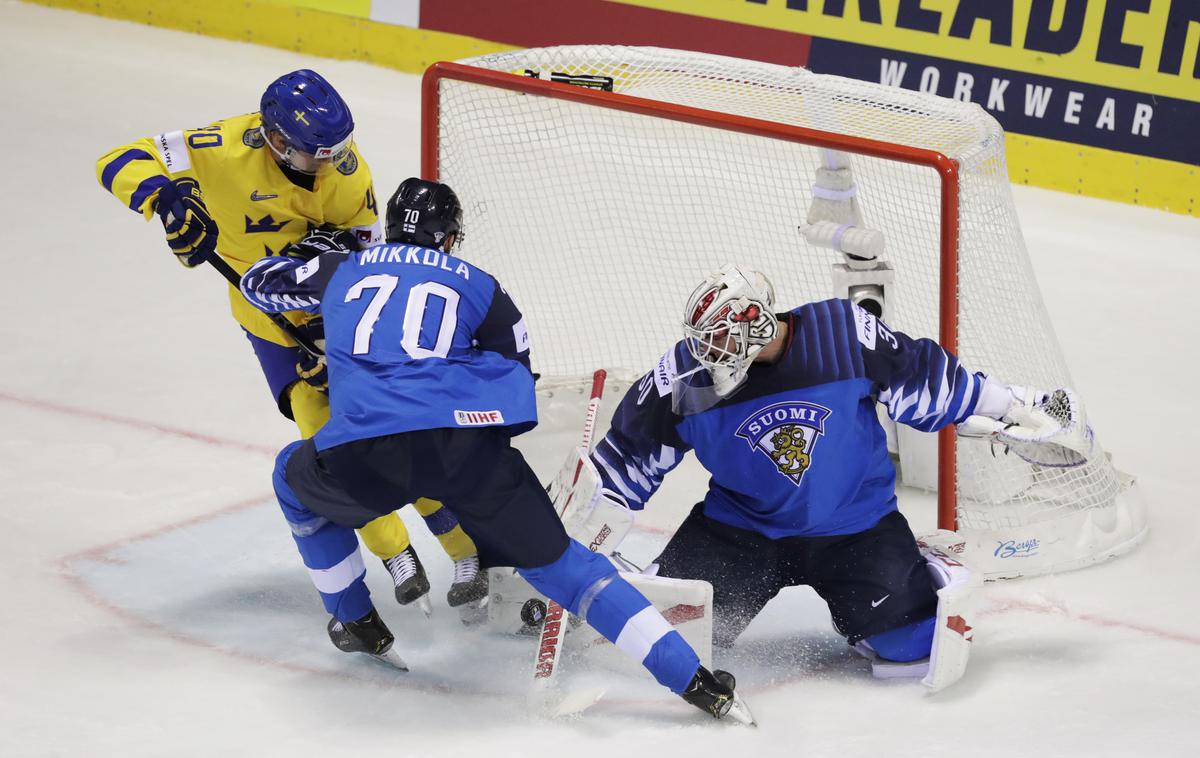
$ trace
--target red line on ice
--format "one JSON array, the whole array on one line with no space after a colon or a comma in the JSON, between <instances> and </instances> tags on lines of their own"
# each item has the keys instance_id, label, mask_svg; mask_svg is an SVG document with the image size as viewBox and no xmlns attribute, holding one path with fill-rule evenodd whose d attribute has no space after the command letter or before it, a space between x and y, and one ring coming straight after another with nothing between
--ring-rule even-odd
<instances>
[{"instance_id":1,"label":"red line on ice","mask_svg":"<svg viewBox=\"0 0 1200 758\"><path fill-rule=\"evenodd\" d=\"M279 450L275 447L250 443L209 435L186 429L156 423L139 419L119 416L89 409L70 406L30 397L0 391L0 399L23 406L56 413L110 423L145 431L152 431L219 447L238 449L265 455L275 455Z\"/></svg>"},{"instance_id":2,"label":"red line on ice","mask_svg":"<svg viewBox=\"0 0 1200 758\"><path fill-rule=\"evenodd\" d=\"M1060 615L1070 620L1083 621L1097 626L1138 632L1165 640L1200 646L1200 636L1172 631L1089 613L1071 613L1050 604L1037 603L1015 598L997 598L994 603L980 614L982 616L995 615L1013 611L1022 611L1050 615Z\"/></svg>"}]
</instances>

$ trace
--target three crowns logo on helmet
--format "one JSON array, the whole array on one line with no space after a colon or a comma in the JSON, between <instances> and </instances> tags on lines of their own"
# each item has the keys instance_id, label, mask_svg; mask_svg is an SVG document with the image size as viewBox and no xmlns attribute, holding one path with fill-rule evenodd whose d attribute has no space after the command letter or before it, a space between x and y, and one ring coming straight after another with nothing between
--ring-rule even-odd
<instances>
[{"instance_id":1,"label":"three crowns logo on helmet","mask_svg":"<svg viewBox=\"0 0 1200 758\"><path fill-rule=\"evenodd\" d=\"M799 486L806 471L810 468L815 448L824 431L824 423L832 413L830 409L812 403L795 401L774 404L758 410L744 420L736 431L736 435L746 440L750 446L769 458L780 473Z\"/></svg>"}]
</instances>

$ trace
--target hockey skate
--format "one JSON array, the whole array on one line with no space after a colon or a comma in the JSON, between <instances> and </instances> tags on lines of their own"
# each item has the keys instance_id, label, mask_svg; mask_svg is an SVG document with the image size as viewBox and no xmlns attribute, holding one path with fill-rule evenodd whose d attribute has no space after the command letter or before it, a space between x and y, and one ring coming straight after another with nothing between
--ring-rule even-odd
<instances>
[{"instance_id":1,"label":"hockey skate","mask_svg":"<svg viewBox=\"0 0 1200 758\"><path fill-rule=\"evenodd\" d=\"M681 696L684 700L718 719L731 718L744 725L753 726L757 725L745 702L735 693L736 681L733 675L720 669L712 672L701 666Z\"/></svg>"},{"instance_id":2,"label":"hockey skate","mask_svg":"<svg viewBox=\"0 0 1200 758\"><path fill-rule=\"evenodd\" d=\"M480 568L478 556L472 555L455 562L453 581L447 595L448 604L452 607L456 607L481 600L487 596L489 588L488 576L487 571Z\"/></svg>"},{"instance_id":3,"label":"hockey skate","mask_svg":"<svg viewBox=\"0 0 1200 758\"><path fill-rule=\"evenodd\" d=\"M396 599L399 604L407 606L415 602L427 618L432 616L432 605L428 595L430 589L430 585L424 569L413 547L409 545L403 552L383 561L393 579Z\"/></svg>"},{"instance_id":4,"label":"hockey skate","mask_svg":"<svg viewBox=\"0 0 1200 758\"><path fill-rule=\"evenodd\" d=\"M331 642L342 651L352 653L359 652L367 654L402 671L408 671L407 665L392 648L394 637L373 607L369 613L356 621L342 622L332 617L327 627Z\"/></svg>"}]
</instances>

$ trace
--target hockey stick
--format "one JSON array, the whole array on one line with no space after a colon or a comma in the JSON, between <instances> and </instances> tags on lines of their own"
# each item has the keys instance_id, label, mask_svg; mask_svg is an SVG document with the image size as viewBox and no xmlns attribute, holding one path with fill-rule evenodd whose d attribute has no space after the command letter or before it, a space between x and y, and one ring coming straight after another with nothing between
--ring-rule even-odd
<instances>
[{"instance_id":1,"label":"hockey stick","mask_svg":"<svg viewBox=\"0 0 1200 758\"><path fill-rule=\"evenodd\" d=\"M314 357L319 358L325 353L308 337L282 315L278 313L264 313L272 322L297 342L300 347ZM214 251L204 258L236 288L240 289L241 276L224 260L218 252Z\"/></svg>"},{"instance_id":2,"label":"hockey stick","mask_svg":"<svg viewBox=\"0 0 1200 758\"><path fill-rule=\"evenodd\" d=\"M549 600L539 640L533 675L535 693L544 699L545 695L554 684L554 678L562 652L562 643L568 618L568 614L562 606L553 600ZM582 446L585 451L590 451L597 413L602 396L607 373L601 368L594 372L592 386L583 431ZM573 485L578 481L583 465L582 459L576 466ZM566 503L562 510L566 511ZM569 504L570 496L566 500Z\"/></svg>"}]
</instances>

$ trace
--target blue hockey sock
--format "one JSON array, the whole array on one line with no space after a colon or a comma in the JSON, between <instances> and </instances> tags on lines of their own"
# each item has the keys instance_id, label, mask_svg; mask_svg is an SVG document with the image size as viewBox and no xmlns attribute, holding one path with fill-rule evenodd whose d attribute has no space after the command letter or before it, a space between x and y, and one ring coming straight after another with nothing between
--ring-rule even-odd
<instances>
[{"instance_id":1,"label":"blue hockey sock","mask_svg":"<svg viewBox=\"0 0 1200 758\"><path fill-rule=\"evenodd\" d=\"M579 615L619 649L645 666L659 683L679 694L685 689L699 666L699 659L694 651L640 592L622 578L607 558L589 551L572 539L565 553L551 564L534 569L522 569L518 572L536 588L571 612Z\"/></svg>"},{"instance_id":2,"label":"blue hockey sock","mask_svg":"<svg viewBox=\"0 0 1200 758\"><path fill-rule=\"evenodd\" d=\"M352 529L334 524L308 510L300 501L286 480L286 462L301 442L296 442L284 448L277 458L273 478L275 492L303 561L327 611L340 621L346 622L360 619L372 609L373 605L364 580L365 568L358 546L358 541Z\"/></svg>"},{"instance_id":3,"label":"blue hockey sock","mask_svg":"<svg viewBox=\"0 0 1200 758\"><path fill-rule=\"evenodd\" d=\"M898 662L909 662L929 657L931 652L936 618L930 617L913 623L866 638L864 639L881 659Z\"/></svg>"}]
</instances>

